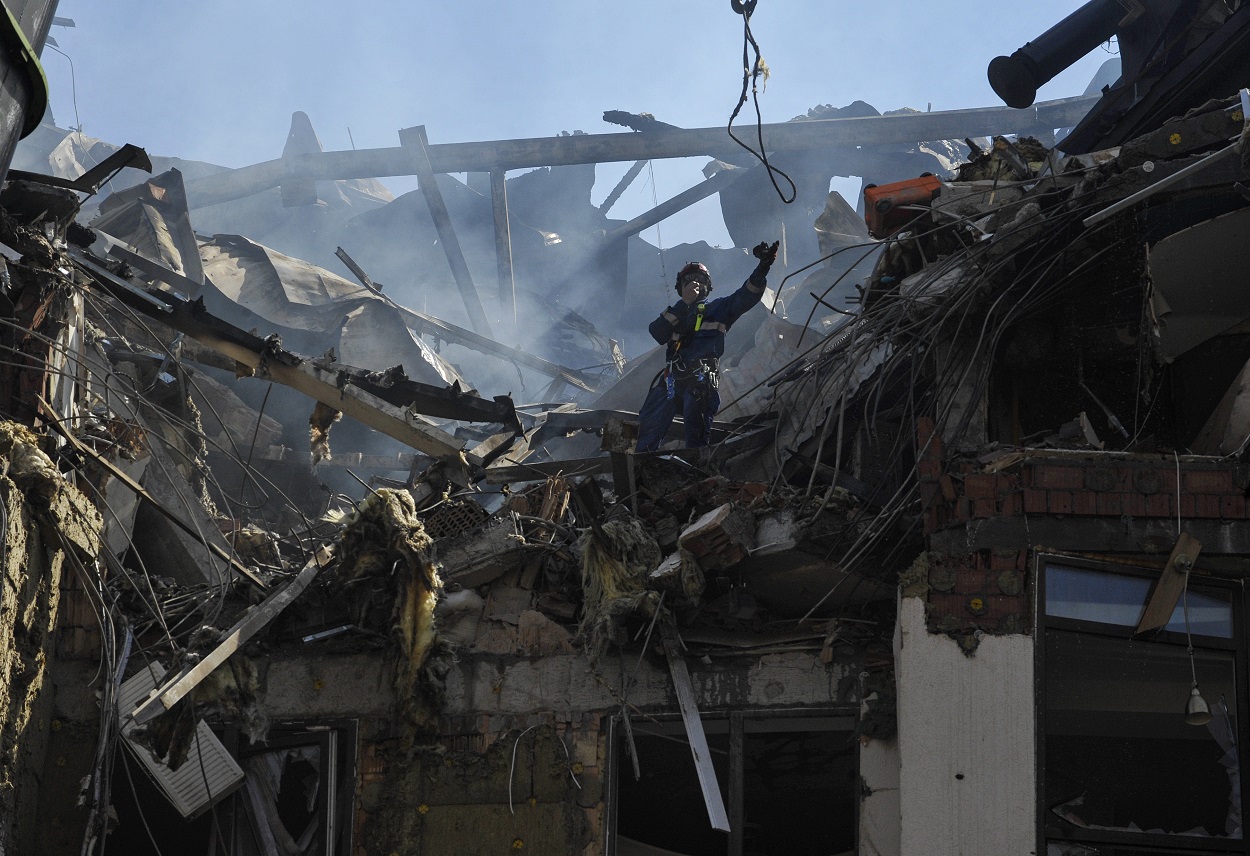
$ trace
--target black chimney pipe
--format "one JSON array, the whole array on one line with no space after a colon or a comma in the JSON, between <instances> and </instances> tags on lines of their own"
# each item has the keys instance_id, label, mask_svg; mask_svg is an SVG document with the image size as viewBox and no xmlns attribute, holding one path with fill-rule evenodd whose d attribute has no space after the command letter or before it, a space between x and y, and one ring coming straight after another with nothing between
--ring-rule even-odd
<instances>
[{"instance_id":1,"label":"black chimney pipe","mask_svg":"<svg viewBox=\"0 0 1250 856\"><path fill-rule=\"evenodd\" d=\"M998 56L989 63L988 76L991 86L1007 105L1014 108L1026 108L1034 103L1038 88L1116 34L1118 24L1125 14L1125 9L1120 0L1092 0L1049 29L1036 39L1027 43L1009 56Z\"/></svg>"},{"instance_id":2,"label":"black chimney pipe","mask_svg":"<svg viewBox=\"0 0 1250 856\"><path fill-rule=\"evenodd\" d=\"M47 84L39 59L55 14L58 0L8 0L0 6L0 183L6 174L18 141L37 127L45 112L48 99Z\"/></svg>"}]
</instances>

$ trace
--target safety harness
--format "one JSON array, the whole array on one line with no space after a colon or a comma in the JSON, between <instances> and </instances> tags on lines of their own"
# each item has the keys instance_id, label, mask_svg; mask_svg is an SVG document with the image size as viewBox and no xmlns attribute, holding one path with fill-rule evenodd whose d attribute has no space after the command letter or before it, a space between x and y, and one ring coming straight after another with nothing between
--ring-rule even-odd
<instances>
[{"instance_id":1,"label":"safety harness","mask_svg":"<svg viewBox=\"0 0 1250 856\"><path fill-rule=\"evenodd\" d=\"M707 303L699 302L696 307L697 313L692 330L685 334L672 333L672 339L677 342L673 350L673 357L668 361L664 370L667 398L671 400L675 397L675 380L678 375L692 378L699 386L700 390L705 392L707 387L714 389L718 387L717 369L719 361L715 358L703 358L692 366L687 366L680 355L680 349L690 335L705 329L704 314ZM707 322L706 329L713 330L724 333L728 330L728 326L720 322Z\"/></svg>"}]
</instances>

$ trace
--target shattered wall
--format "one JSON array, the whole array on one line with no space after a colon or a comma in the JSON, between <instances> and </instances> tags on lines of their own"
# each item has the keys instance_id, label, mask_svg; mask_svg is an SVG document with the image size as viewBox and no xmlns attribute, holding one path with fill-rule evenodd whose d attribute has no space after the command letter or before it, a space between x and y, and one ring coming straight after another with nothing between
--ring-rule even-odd
<instances>
[{"instance_id":1,"label":"shattered wall","mask_svg":"<svg viewBox=\"0 0 1250 856\"><path fill-rule=\"evenodd\" d=\"M1015 635L984 638L971 659L950 638L929 632L921 598L902 597L895 651L898 683L901 847L900 853L959 853L968 856L998 856L1005 853L1029 853L1035 851L1036 823L1032 807L1036 801L1033 646L1030 636Z\"/></svg>"},{"instance_id":2,"label":"shattered wall","mask_svg":"<svg viewBox=\"0 0 1250 856\"><path fill-rule=\"evenodd\" d=\"M61 746L58 723L53 714L54 674L58 653L62 589L75 574L74 565L92 561L99 549L100 517L91 501L65 481L38 447L37 436L12 422L0 424L0 455L6 475L0 477L4 547L2 552L3 584L0 594L0 852L34 852L41 833L39 807L57 787L58 768L83 769L85 758L79 755L71 763L65 756L49 754L49 743ZM69 804L62 811L81 823L85 813ZM88 727L87 748L94 744L94 735ZM43 773L49 763L54 770Z\"/></svg>"}]
</instances>

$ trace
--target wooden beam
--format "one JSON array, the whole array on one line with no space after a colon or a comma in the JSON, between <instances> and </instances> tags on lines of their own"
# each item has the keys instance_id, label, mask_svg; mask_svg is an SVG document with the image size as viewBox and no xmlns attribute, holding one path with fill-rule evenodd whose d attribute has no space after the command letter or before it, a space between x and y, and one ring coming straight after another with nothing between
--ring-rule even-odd
<instances>
[{"instance_id":1,"label":"wooden beam","mask_svg":"<svg viewBox=\"0 0 1250 856\"><path fill-rule=\"evenodd\" d=\"M762 126L768 149L775 152L847 146L895 144L990 135L1075 125L1101 97L1093 95L1040 103L1022 110L996 107L885 116L775 123ZM427 148L431 169L436 173L531 169L535 167L702 156L737 158L743 153L728 137L724 127L694 129L659 128L647 133L596 134L433 145ZM185 183L190 208L198 208L254 194L279 185L288 175L305 174L315 179L332 180L413 175L410 134L414 129L400 130L401 147L306 153L217 173Z\"/></svg>"},{"instance_id":2,"label":"wooden beam","mask_svg":"<svg viewBox=\"0 0 1250 856\"><path fill-rule=\"evenodd\" d=\"M136 708L132 715L136 723L143 724L170 709L270 622L305 590L319 572L334 556L334 546L326 546L317 551L295 578L252 608L226 632L221 642L211 651L198 661L185 667L166 681L145 701Z\"/></svg>"},{"instance_id":3,"label":"wooden beam","mask_svg":"<svg viewBox=\"0 0 1250 856\"><path fill-rule=\"evenodd\" d=\"M684 191L624 224L608 231L603 238L607 243L634 235L660 222L676 213L705 198L724 189L750 171L746 169L721 169L716 174L697 185Z\"/></svg>"},{"instance_id":4,"label":"wooden beam","mask_svg":"<svg viewBox=\"0 0 1250 856\"><path fill-rule=\"evenodd\" d=\"M498 276L499 300L504 318L515 328L516 318L515 279L513 265L505 170L495 170L490 171L490 182L496 246L496 257Z\"/></svg>"},{"instance_id":5,"label":"wooden beam","mask_svg":"<svg viewBox=\"0 0 1250 856\"><path fill-rule=\"evenodd\" d=\"M132 308L155 317L162 323L185 334L253 371L258 375L290 387L422 452L440 459L459 461L467 444L463 440L424 422L416 412L387 402L349 383L340 387L341 374L337 370L320 367L285 350L271 348L265 340L234 327L204 311L201 303L192 304L173 295L150 296L93 264L83 257L74 255L73 260L110 294Z\"/></svg>"},{"instance_id":6,"label":"wooden beam","mask_svg":"<svg viewBox=\"0 0 1250 856\"><path fill-rule=\"evenodd\" d=\"M1179 536L1134 633L1138 634L1167 625L1185 588L1187 578L1201 550L1201 544L1183 531Z\"/></svg>"},{"instance_id":7,"label":"wooden beam","mask_svg":"<svg viewBox=\"0 0 1250 856\"><path fill-rule=\"evenodd\" d=\"M619 198L637 177L649 161L645 160L638 160L633 163L599 206L600 213L607 214Z\"/></svg>"},{"instance_id":8,"label":"wooden beam","mask_svg":"<svg viewBox=\"0 0 1250 856\"><path fill-rule=\"evenodd\" d=\"M662 616L658 622L665 652L703 796L712 828L719 831L730 832L730 826L700 716L692 683L676 629L666 616Z\"/></svg>"},{"instance_id":9,"label":"wooden beam","mask_svg":"<svg viewBox=\"0 0 1250 856\"><path fill-rule=\"evenodd\" d=\"M420 188L426 201L454 278L461 293L473 331L491 338L492 332L466 262L429 159L428 146L424 125L409 130L407 141Z\"/></svg>"}]
</instances>

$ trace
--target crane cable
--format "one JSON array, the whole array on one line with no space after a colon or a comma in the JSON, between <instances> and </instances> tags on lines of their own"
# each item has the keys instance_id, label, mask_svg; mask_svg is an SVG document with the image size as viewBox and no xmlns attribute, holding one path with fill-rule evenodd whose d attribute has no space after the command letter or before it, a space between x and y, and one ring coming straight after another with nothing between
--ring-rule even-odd
<instances>
[{"instance_id":1,"label":"crane cable","mask_svg":"<svg viewBox=\"0 0 1250 856\"><path fill-rule=\"evenodd\" d=\"M762 62L760 48L751 31L750 18L758 0L730 0L733 11L742 16L744 27L743 54L742 62L744 71L740 98L730 117L727 127L727 133L736 143L756 157L766 168L770 180L784 205L794 202L797 196L797 189L792 179L783 171L769 162L762 136L762 114L758 99L758 78L766 67ZM732 125L748 98L748 86L755 106L758 151L733 133ZM776 175L780 175L790 187L788 198L777 182ZM750 61L749 48L754 51L754 61Z\"/></svg>"}]
</instances>

